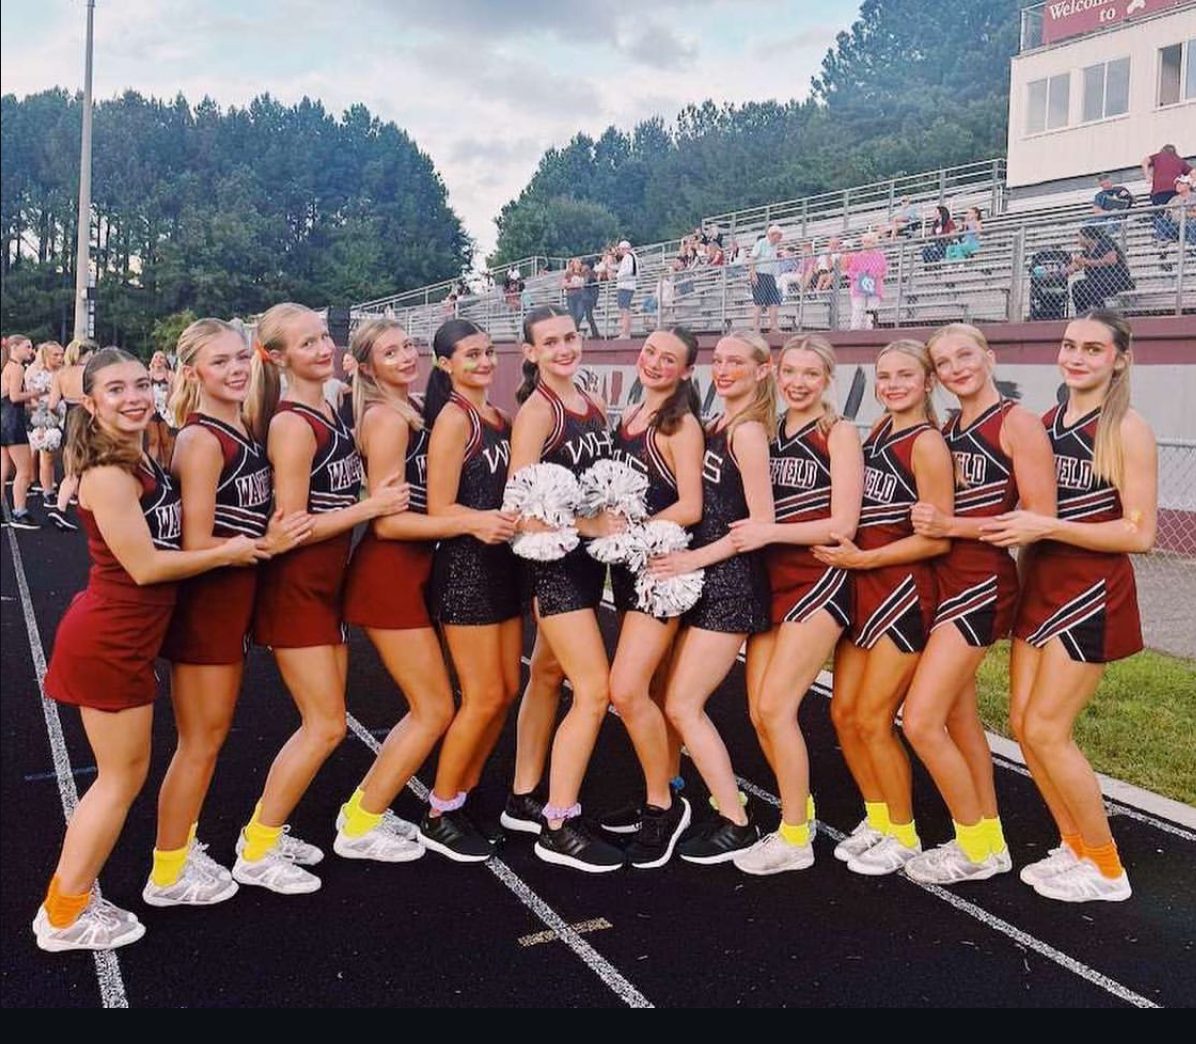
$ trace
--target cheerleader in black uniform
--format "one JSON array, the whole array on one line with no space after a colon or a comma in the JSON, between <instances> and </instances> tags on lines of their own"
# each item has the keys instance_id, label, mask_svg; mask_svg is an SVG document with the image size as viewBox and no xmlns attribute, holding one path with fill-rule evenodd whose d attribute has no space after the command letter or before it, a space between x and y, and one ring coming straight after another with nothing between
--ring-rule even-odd
<instances>
[{"instance_id":1,"label":"cheerleader in black uniform","mask_svg":"<svg viewBox=\"0 0 1196 1044\"><path fill-rule=\"evenodd\" d=\"M429 808L420 825L420 838L427 847L458 862L484 861L494 853L494 845L477 827L464 807L502 730L506 711L518 692L522 631L519 579L515 558L508 544L515 532L516 517L500 512L510 460L510 423L487 399L498 359L488 334L468 320L453 319L440 326L432 342L436 365L428 381L424 422L433 425L428 450L427 506L430 517L464 517L468 534L441 541L434 554L431 587L431 615L442 627L460 685L461 705L443 740Z\"/></svg>"},{"instance_id":2,"label":"cheerleader in black uniform","mask_svg":"<svg viewBox=\"0 0 1196 1044\"><path fill-rule=\"evenodd\" d=\"M0 372L0 497L11 472L15 472L13 483L13 508L10 523L17 528L36 529L40 527L27 508L27 494L33 479L33 464L27 428L26 403L38 397L36 392L26 390L24 382L25 365L32 359L34 352L33 344L28 337L15 335L9 338Z\"/></svg>"},{"instance_id":3,"label":"cheerleader in black uniform","mask_svg":"<svg viewBox=\"0 0 1196 1044\"><path fill-rule=\"evenodd\" d=\"M863 464L858 433L853 423L839 418L828 395L834 376L835 354L827 339L817 335L794 338L785 344L778 361L778 387L786 409L769 453L776 523L742 520L732 524L731 535L738 552L745 553L768 545L767 560L772 599L771 631L749 637L746 659L746 680L751 717L762 747L777 778L782 803L779 829L733 859L743 872L760 875L803 869L814 863L812 840L813 805L809 787L809 762L798 720L799 705L850 621L852 587L849 571L821 564L813 555L813 546L830 542L833 533L853 537L858 523L863 487Z\"/></svg>"},{"instance_id":4,"label":"cheerleader in black uniform","mask_svg":"<svg viewBox=\"0 0 1196 1044\"><path fill-rule=\"evenodd\" d=\"M1127 900L1132 892L1112 837L1098 781L1073 736L1075 721L1097 689L1106 664L1142 649L1141 629L1130 553L1147 553L1154 543L1157 520L1157 451L1152 430L1130 406L1131 327L1120 315L1097 311L1067 325L1058 359L1068 394L1066 403L1050 410L1044 418L1055 455L1058 518L1022 510L1003 515L986 525L981 535L998 546L1032 545L1023 568L1023 592L1015 627L1011 671L1010 720L1033 777L1060 832L1062 841L1046 858L1023 868L1020 877L1045 897L1071 902Z\"/></svg>"},{"instance_id":5,"label":"cheerleader in black uniform","mask_svg":"<svg viewBox=\"0 0 1196 1044\"><path fill-rule=\"evenodd\" d=\"M683 859L699 863L725 862L758 840L758 830L741 801L727 749L703 707L729 671L746 637L769 629L769 593L766 566L760 550L737 555L730 531L731 523L744 518L771 524L774 512L767 451L776 426L776 385L767 341L752 331L736 331L717 342L712 359L712 379L726 411L708 426L703 464L703 512L690 549L656 559L648 568L662 578L704 567L706 576L700 599L683 619L666 689L666 711L711 793L719 814L677 848Z\"/></svg>"},{"instance_id":6,"label":"cheerleader in black uniform","mask_svg":"<svg viewBox=\"0 0 1196 1044\"><path fill-rule=\"evenodd\" d=\"M1041 423L1032 413L1001 398L993 377L995 358L982 333L971 325L955 324L937 329L926 344L940 384L959 399L960 407L942 427L954 463L955 495L953 514L945 515L931 504L916 504L911 513L915 533L932 539L951 538L951 551L933 561L938 600L935 621L903 706L903 732L933 777L953 818L955 838L909 861L904 871L917 881L942 885L984 879L1012 868L998 813L991 755L976 701L975 674L992 643L1009 635L1019 592L1016 565L1007 551L979 541L982 523L1022 503L1030 511L1054 515L1053 457Z\"/></svg>"},{"instance_id":7,"label":"cheerleader in black uniform","mask_svg":"<svg viewBox=\"0 0 1196 1044\"><path fill-rule=\"evenodd\" d=\"M851 639L839 643L834 668L832 717L847 764L865 800L865 819L834 851L857 874L880 875L894 872L922 851L913 821L910 766L903 745L895 733L894 720L928 636L936 604L934 578L928 560L949 550L949 541L915 535L909 513L915 502L930 503L946 515L953 503L951 458L937 426L932 407L933 369L923 343L901 339L883 348L875 364L876 393L886 412L864 443L864 497L855 544L838 533L835 544L816 547L815 556L825 564L856 571Z\"/></svg>"},{"instance_id":8,"label":"cheerleader in black uniform","mask_svg":"<svg viewBox=\"0 0 1196 1044\"><path fill-rule=\"evenodd\" d=\"M332 373L335 348L321 316L299 304L274 305L259 320L248 415L251 432L265 440L274 475L275 507L286 516L305 511L312 516L312 530L302 546L270 561L259 577L254 620L254 640L273 649L280 673L301 714L301 725L274 759L259 802L237 845L238 857L232 873L236 880L286 894L314 892L321 880L303 868L324 858L320 849L290 836L284 825L323 763L339 744L346 731L345 690L349 657L342 620L342 589L354 526L407 509L409 492L401 471L389 476L360 500L362 465L351 435L323 397L323 385ZM279 399L280 374L286 374L286 393Z\"/></svg>"}]
</instances>

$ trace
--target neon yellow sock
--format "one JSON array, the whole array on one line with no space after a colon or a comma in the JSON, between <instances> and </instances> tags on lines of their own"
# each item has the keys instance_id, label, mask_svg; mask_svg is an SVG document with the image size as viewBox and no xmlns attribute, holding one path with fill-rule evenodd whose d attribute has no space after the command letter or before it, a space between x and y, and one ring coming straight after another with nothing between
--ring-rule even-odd
<instances>
[{"instance_id":1,"label":"neon yellow sock","mask_svg":"<svg viewBox=\"0 0 1196 1044\"><path fill-rule=\"evenodd\" d=\"M883 834L889 833L889 819L887 805L884 801L874 802L864 801L866 819L869 827Z\"/></svg>"},{"instance_id":2,"label":"neon yellow sock","mask_svg":"<svg viewBox=\"0 0 1196 1044\"><path fill-rule=\"evenodd\" d=\"M361 804L362 791L358 790L342 809L345 815L345 819L342 830L345 835L351 838L361 837L381 823L383 817L382 813L371 813L364 809Z\"/></svg>"},{"instance_id":3,"label":"neon yellow sock","mask_svg":"<svg viewBox=\"0 0 1196 1044\"><path fill-rule=\"evenodd\" d=\"M980 863L987 857L990 851L990 841L984 821L982 820L975 824L968 826L953 821L958 846L972 863Z\"/></svg>"},{"instance_id":4,"label":"neon yellow sock","mask_svg":"<svg viewBox=\"0 0 1196 1044\"><path fill-rule=\"evenodd\" d=\"M1003 832L1002 824L999 816L991 818L982 818L981 825L985 829L990 851L995 854L1003 853L1008 847Z\"/></svg>"},{"instance_id":5,"label":"neon yellow sock","mask_svg":"<svg viewBox=\"0 0 1196 1044\"><path fill-rule=\"evenodd\" d=\"M919 841L914 822L912 821L905 824L895 824L890 821L888 833L899 841L905 848L912 848L918 845Z\"/></svg>"},{"instance_id":6,"label":"neon yellow sock","mask_svg":"<svg viewBox=\"0 0 1196 1044\"><path fill-rule=\"evenodd\" d=\"M797 825L788 824L782 821L779 827L778 832L782 839L789 844L797 846L804 846L810 844L810 829L808 821Z\"/></svg>"},{"instance_id":7,"label":"neon yellow sock","mask_svg":"<svg viewBox=\"0 0 1196 1044\"><path fill-rule=\"evenodd\" d=\"M282 833L282 826L273 827L262 824L259 820L261 808L260 802L256 806L251 820L244 828L245 845L242 856L246 861L253 862L260 860L276 846Z\"/></svg>"},{"instance_id":8,"label":"neon yellow sock","mask_svg":"<svg viewBox=\"0 0 1196 1044\"><path fill-rule=\"evenodd\" d=\"M812 822L816 820L816 811L814 798L813 798L812 794L807 797L806 807L807 823Z\"/></svg>"},{"instance_id":9,"label":"neon yellow sock","mask_svg":"<svg viewBox=\"0 0 1196 1044\"><path fill-rule=\"evenodd\" d=\"M153 862L151 877L153 884L159 887L167 887L177 882L185 865L190 848L189 843L178 849L162 851L156 848L153 851Z\"/></svg>"}]
</instances>

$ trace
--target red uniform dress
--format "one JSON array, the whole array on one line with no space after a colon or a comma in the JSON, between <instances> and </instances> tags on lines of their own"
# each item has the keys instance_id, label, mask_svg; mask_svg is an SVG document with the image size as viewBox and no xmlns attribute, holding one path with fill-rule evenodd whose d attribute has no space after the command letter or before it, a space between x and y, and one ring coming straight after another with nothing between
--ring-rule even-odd
<instances>
[{"instance_id":1,"label":"red uniform dress","mask_svg":"<svg viewBox=\"0 0 1196 1044\"><path fill-rule=\"evenodd\" d=\"M87 536L91 564L87 588L75 596L59 624L45 684L45 692L57 701L105 711L119 711L152 703L158 694L154 667L176 600L176 582L138 586L105 543L91 511L79 507L79 517ZM156 549L180 550L181 520L179 493L155 461L143 457L135 476L141 485L140 504Z\"/></svg>"},{"instance_id":2,"label":"red uniform dress","mask_svg":"<svg viewBox=\"0 0 1196 1044\"><path fill-rule=\"evenodd\" d=\"M218 568L181 583L178 599L161 656L176 663L214 665L241 663L248 648L257 582L257 566ZM213 536L227 539L239 535L260 538L265 534L271 512L272 490L272 471L263 447L256 440L216 418L194 412L187 418L184 427L200 426L218 440L223 462L216 490Z\"/></svg>"},{"instance_id":3,"label":"red uniform dress","mask_svg":"<svg viewBox=\"0 0 1196 1044\"><path fill-rule=\"evenodd\" d=\"M383 539L376 536L372 524L354 550L345 585L344 618L347 623L376 629L401 629L424 628L432 626L427 603L427 590L431 573L434 542L423 541ZM427 451L429 433L426 428L409 428L405 461L405 480L410 487L409 511L426 515Z\"/></svg>"},{"instance_id":4,"label":"red uniform dress","mask_svg":"<svg viewBox=\"0 0 1196 1044\"><path fill-rule=\"evenodd\" d=\"M822 431L816 419L789 436L782 418L775 441L770 446L770 466L776 522L803 523L828 519L831 513L831 472L827 434ZM771 623L775 626L788 622L804 622L820 610L826 610L843 628L850 624L852 586L850 571L825 565L815 558L811 547L775 543L768 548L766 559L772 595Z\"/></svg>"},{"instance_id":5,"label":"red uniform dress","mask_svg":"<svg viewBox=\"0 0 1196 1044\"><path fill-rule=\"evenodd\" d=\"M917 562L856 571L851 641L860 648L870 649L887 634L901 652L913 653L923 649L935 611L936 591L933 571L929 561ZM912 535L911 507L919 499L912 467L912 453L916 439L932 426L926 421L893 434L891 417L886 417L864 443L864 493L856 543L862 550L872 550Z\"/></svg>"},{"instance_id":6,"label":"red uniform dress","mask_svg":"<svg viewBox=\"0 0 1196 1044\"><path fill-rule=\"evenodd\" d=\"M1128 554L1089 550L1053 541L1043 541L1034 546L1024 572L1024 588L1013 635L1040 649L1057 636L1073 661L1102 663L1124 658L1143 648L1133 569ZM1089 413L1070 426L1064 425L1065 406L1057 406L1043 416L1055 455L1057 486L1057 510L1059 519L1096 524L1124 517L1118 490L1106 481L1095 477L1092 470L1093 449L1100 408Z\"/></svg>"},{"instance_id":7,"label":"red uniform dress","mask_svg":"<svg viewBox=\"0 0 1196 1044\"><path fill-rule=\"evenodd\" d=\"M254 619L255 642L275 648L300 648L342 644L346 639L342 618L342 591L352 538L351 529L326 540L302 545L261 565ZM316 451L312 461L307 508L310 514L328 513L356 505L362 484L362 465L350 432L336 413L331 416L294 401L282 400L277 410L294 412L308 423L316 439Z\"/></svg>"},{"instance_id":8,"label":"red uniform dress","mask_svg":"<svg viewBox=\"0 0 1196 1044\"><path fill-rule=\"evenodd\" d=\"M1018 577L1015 563L1008 551L975 539L954 539L949 554L932 560L939 600L932 630L953 622L969 646L986 647L1009 634L1014 621L1018 597ZM971 518L992 517L1014 509L1019 498L1012 460L1001 450L1000 433L1012 401L1000 400L964 429L957 413L943 425L943 433L953 457L955 480L955 516Z\"/></svg>"}]
</instances>

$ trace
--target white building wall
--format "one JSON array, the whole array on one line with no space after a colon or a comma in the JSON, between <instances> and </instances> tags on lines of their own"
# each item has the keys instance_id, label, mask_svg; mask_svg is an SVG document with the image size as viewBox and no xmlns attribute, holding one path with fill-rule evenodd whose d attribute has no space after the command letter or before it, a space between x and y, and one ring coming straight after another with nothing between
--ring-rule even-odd
<instances>
[{"instance_id":1,"label":"white building wall","mask_svg":"<svg viewBox=\"0 0 1196 1044\"><path fill-rule=\"evenodd\" d=\"M1160 48L1196 38L1196 5L1149 19L1020 55L1012 59L1007 174L1009 187L1018 187L1137 166L1145 156L1155 153L1164 143L1173 143L1182 155L1196 154L1196 98L1162 108L1156 107ZM1081 123L1084 67L1129 56L1129 112L1090 123ZM1030 82L1070 72L1068 126L1027 136L1026 130Z\"/></svg>"}]
</instances>

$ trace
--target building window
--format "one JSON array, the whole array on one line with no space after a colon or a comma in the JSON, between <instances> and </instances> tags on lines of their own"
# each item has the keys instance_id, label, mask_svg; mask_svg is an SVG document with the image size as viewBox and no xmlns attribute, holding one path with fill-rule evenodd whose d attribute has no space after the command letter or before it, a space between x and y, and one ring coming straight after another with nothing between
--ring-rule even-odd
<instances>
[{"instance_id":1,"label":"building window","mask_svg":"<svg viewBox=\"0 0 1196 1044\"><path fill-rule=\"evenodd\" d=\"M1026 134L1034 134L1067 126L1069 110L1069 89L1070 75L1066 73L1028 83L1028 104Z\"/></svg>"},{"instance_id":2,"label":"building window","mask_svg":"<svg viewBox=\"0 0 1196 1044\"><path fill-rule=\"evenodd\" d=\"M1083 68L1083 104L1082 121L1087 122L1127 113L1129 106L1129 57Z\"/></svg>"},{"instance_id":3,"label":"building window","mask_svg":"<svg viewBox=\"0 0 1196 1044\"><path fill-rule=\"evenodd\" d=\"M1157 105L1162 106L1176 104L1182 101L1196 99L1196 38L1159 49L1159 71Z\"/></svg>"}]
</instances>

